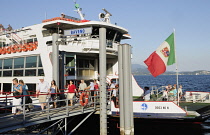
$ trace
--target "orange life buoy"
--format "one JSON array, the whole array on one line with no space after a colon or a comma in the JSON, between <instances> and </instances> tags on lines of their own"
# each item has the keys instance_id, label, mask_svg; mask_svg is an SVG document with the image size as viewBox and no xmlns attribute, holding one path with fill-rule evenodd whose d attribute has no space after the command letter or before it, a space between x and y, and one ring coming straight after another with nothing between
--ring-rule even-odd
<instances>
[{"instance_id":1,"label":"orange life buoy","mask_svg":"<svg viewBox=\"0 0 210 135\"><path fill-rule=\"evenodd\" d=\"M6 48L4 47L3 46L1 54L6 54Z\"/></svg>"},{"instance_id":2,"label":"orange life buoy","mask_svg":"<svg viewBox=\"0 0 210 135\"><path fill-rule=\"evenodd\" d=\"M22 45L17 45L16 53L17 52L22 52Z\"/></svg>"},{"instance_id":3,"label":"orange life buoy","mask_svg":"<svg viewBox=\"0 0 210 135\"><path fill-rule=\"evenodd\" d=\"M17 47L17 45L15 45L11 47L11 51L12 53L16 53Z\"/></svg>"},{"instance_id":4,"label":"orange life buoy","mask_svg":"<svg viewBox=\"0 0 210 135\"><path fill-rule=\"evenodd\" d=\"M32 44L33 51L34 50L38 49L37 48L37 45L36 44Z\"/></svg>"},{"instance_id":5,"label":"orange life buoy","mask_svg":"<svg viewBox=\"0 0 210 135\"><path fill-rule=\"evenodd\" d=\"M28 49L27 48L27 44L24 44L22 47L22 51L26 52Z\"/></svg>"},{"instance_id":6,"label":"orange life buoy","mask_svg":"<svg viewBox=\"0 0 210 135\"><path fill-rule=\"evenodd\" d=\"M6 53L9 54L11 53L11 47L10 46L6 48Z\"/></svg>"},{"instance_id":7,"label":"orange life buoy","mask_svg":"<svg viewBox=\"0 0 210 135\"><path fill-rule=\"evenodd\" d=\"M29 43L27 46L27 50L32 51L33 50L32 43Z\"/></svg>"},{"instance_id":8,"label":"orange life buoy","mask_svg":"<svg viewBox=\"0 0 210 135\"><path fill-rule=\"evenodd\" d=\"M88 104L88 94L82 93L80 96L80 103L83 107L84 106ZM85 100L82 99L85 98Z\"/></svg>"},{"instance_id":9,"label":"orange life buoy","mask_svg":"<svg viewBox=\"0 0 210 135\"><path fill-rule=\"evenodd\" d=\"M2 53L2 48L0 48L0 56Z\"/></svg>"}]
</instances>

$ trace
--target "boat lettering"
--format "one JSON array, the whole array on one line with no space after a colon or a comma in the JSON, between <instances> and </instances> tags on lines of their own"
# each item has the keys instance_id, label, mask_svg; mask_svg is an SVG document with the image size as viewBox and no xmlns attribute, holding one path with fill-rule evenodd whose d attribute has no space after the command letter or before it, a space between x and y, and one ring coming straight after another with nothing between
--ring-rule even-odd
<instances>
[{"instance_id":1,"label":"boat lettering","mask_svg":"<svg viewBox=\"0 0 210 135\"><path fill-rule=\"evenodd\" d=\"M155 109L169 109L169 106L155 106Z\"/></svg>"}]
</instances>

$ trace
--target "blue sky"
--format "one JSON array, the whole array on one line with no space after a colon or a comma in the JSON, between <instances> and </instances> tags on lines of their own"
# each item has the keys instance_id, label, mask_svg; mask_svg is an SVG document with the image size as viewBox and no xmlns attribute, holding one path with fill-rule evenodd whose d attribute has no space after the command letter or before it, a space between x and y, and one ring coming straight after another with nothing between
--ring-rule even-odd
<instances>
[{"instance_id":1,"label":"blue sky","mask_svg":"<svg viewBox=\"0 0 210 135\"><path fill-rule=\"evenodd\" d=\"M208 0L77 0L86 15L86 19L91 20L98 20L98 14L102 12L101 8L105 8L112 13L111 22L128 29L133 39L122 41L133 45L133 63L144 65L143 61L171 34L174 27L176 30L176 40L178 63L180 71L206 70L210 70L210 1ZM6 26L6 25L11 24L13 28L20 28L22 27L40 23L45 17L45 13L47 13L47 17L50 18L59 16L62 12L71 16L80 17L74 11L74 4L72 0L1 0L0 17L0 23ZM175 66L170 66L167 70L175 70Z\"/></svg>"}]
</instances>

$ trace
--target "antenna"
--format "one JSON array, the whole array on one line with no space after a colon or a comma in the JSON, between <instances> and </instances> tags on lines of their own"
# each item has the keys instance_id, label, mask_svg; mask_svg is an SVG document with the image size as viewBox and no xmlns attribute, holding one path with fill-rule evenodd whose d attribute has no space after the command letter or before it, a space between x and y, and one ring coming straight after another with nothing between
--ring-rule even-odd
<instances>
[{"instance_id":1,"label":"antenna","mask_svg":"<svg viewBox=\"0 0 210 135\"><path fill-rule=\"evenodd\" d=\"M76 0L74 0L72 1L76 4L75 5L76 10L73 11L76 11L80 16L81 20L85 20L84 16L86 15L82 14L82 8L79 7L79 4L76 3Z\"/></svg>"},{"instance_id":2,"label":"antenna","mask_svg":"<svg viewBox=\"0 0 210 135\"><path fill-rule=\"evenodd\" d=\"M106 13L104 14L105 13L100 13L99 16L99 20L103 21L104 22L110 23L110 16L111 16L113 15L104 8L102 10Z\"/></svg>"}]
</instances>

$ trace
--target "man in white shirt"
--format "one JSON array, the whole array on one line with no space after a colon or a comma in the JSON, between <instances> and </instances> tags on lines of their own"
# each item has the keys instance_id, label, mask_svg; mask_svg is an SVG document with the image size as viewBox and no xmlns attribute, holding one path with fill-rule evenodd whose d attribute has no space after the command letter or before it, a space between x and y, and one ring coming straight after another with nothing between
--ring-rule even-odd
<instances>
[{"instance_id":1,"label":"man in white shirt","mask_svg":"<svg viewBox=\"0 0 210 135\"><path fill-rule=\"evenodd\" d=\"M83 81L85 80L81 80L81 83L79 85L79 91L84 91L85 89L86 87L87 89L87 84Z\"/></svg>"},{"instance_id":2,"label":"man in white shirt","mask_svg":"<svg viewBox=\"0 0 210 135\"><path fill-rule=\"evenodd\" d=\"M145 87L144 90L145 88L144 97L144 101L149 101L150 100L151 92L149 89L149 87Z\"/></svg>"},{"instance_id":3,"label":"man in white shirt","mask_svg":"<svg viewBox=\"0 0 210 135\"><path fill-rule=\"evenodd\" d=\"M86 89L85 87L86 91L88 88L90 90L90 94L88 95L91 95L92 99L91 97L93 103L94 101L94 84L92 80L91 80L90 84Z\"/></svg>"},{"instance_id":4,"label":"man in white shirt","mask_svg":"<svg viewBox=\"0 0 210 135\"><path fill-rule=\"evenodd\" d=\"M36 95L38 95L38 96L39 100L39 102L46 102L46 101L48 94L49 92L50 94L50 86L48 82L44 81L44 77L40 77L40 83L38 85L37 92L36 90ZM44 106L46 106L46 103L41 103L41 109L44 110ZM39 96L38 94L40 94Z\"/></svg>"}]
</instances>

